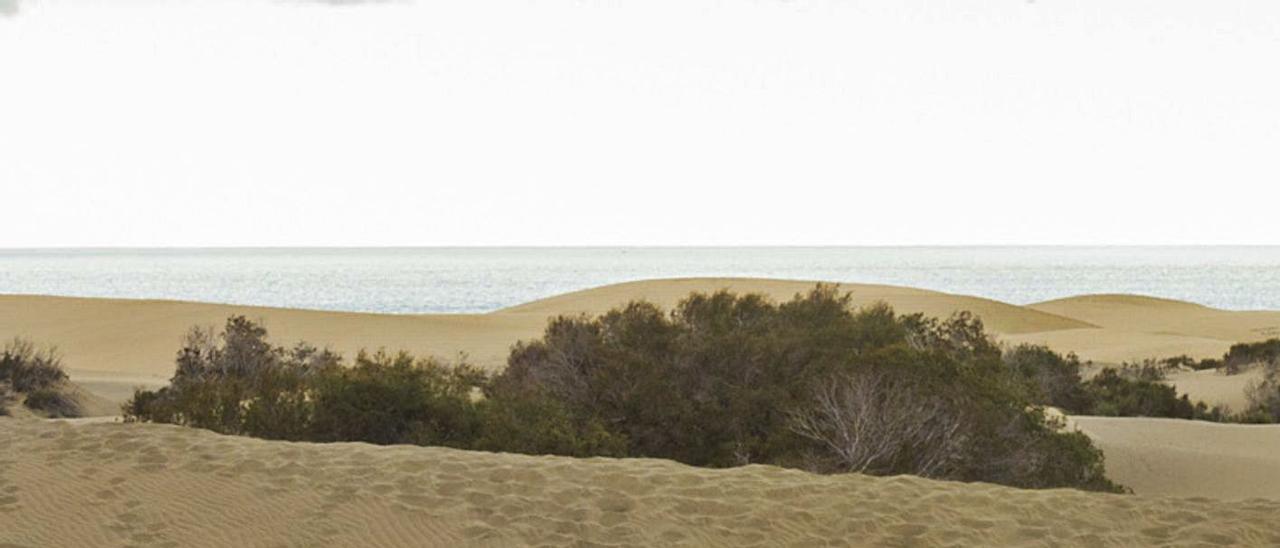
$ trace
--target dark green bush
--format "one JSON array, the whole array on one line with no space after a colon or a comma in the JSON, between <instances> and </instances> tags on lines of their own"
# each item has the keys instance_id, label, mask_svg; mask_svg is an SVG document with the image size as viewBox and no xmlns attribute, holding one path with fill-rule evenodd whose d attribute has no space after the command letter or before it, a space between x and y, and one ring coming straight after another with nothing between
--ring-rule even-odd
<instances>
[{"instance_id":1,"label":"dark green bush","mask_svg":"<svg viewBox=\"0 0 1280 548\"><path fill-rule=\"evenodd\" d=\"M264 328L242 318L231 318L222 334L194 330L178 357L172 385L156 391L139 391L124 409L127 420L177 423L254 436L298 440L427 444L505 452L668 458L695 465L720 467L760 462L827 472L907 473L938 478L988 481L1017 486L1119 490L1103 476L1102 456L1083 435L1065 433L1042 413L1033 395L1073 399L1069 380L1078 362L1023 349L1051 363L1045 371L1031 370L1017 354L1007 361L975 317L962 313L946 320L897 315L885 305L855 310L847 296L823 286L778 305L758 295L693 294L668 314L649 303L635 302L597 317L562 317L550 321L542 339L517 344L503 373L490 378L464 365L450 366L401 354L361 354L350 369L336 356L302 345L290 351L268 345Z\"/></svg>"},{"instance_id":2,"label":"dark green bush","mask_svg":"<svg viewBox=\"0 0 1280 548\"><path fill-rule=\"evenodd\" d=\"M49 417L77 417L82 415L81 405L77 399L66 392L68 378L63 369L61 358L54 348L39 348L31 342L23 339L12 339L0 352L0 411L4 408L10 400L25 394L22 399L24 406ZM10 396L9 391L18 393Z\"/></svg>"},{"instance_id":3,"label":"dark green bush","mask_svg":"<svg viewBox=\"0 0 1280 548\"><path fill-rule=\"evenodd\" d=\"M1231 346L1221 361L1223 369L1229 374L1239 373L1245 367L1253 364L1273 365L1280 363L1280 338L1273 338L1265 341L1249 343L1239 343Z\"/></svg>"},{"instance_id":4,"label":"dark green bush","mask_svg":"<svg viewBox=\"0 0 1280 548\"><path fill-rule=\"evenodd\" d=\"M626 440L630 456L661 457L706 467L756 463L800 466L823 472L858 471L881 474L911 474L950 479L993 481L1017 486L1066 486L1114 490L1102 474L1101 453L1074 449L1093 447L1085 437L1061 433L1045 420L1028 396L1028 382L1004 363L1000 349L985 335L980 321L965 313L943 321L914 316L899 317L884 305L856 311L829 286L778 305L754 294L740 297L726 292L688 297L669 315L646 303L634 303L596 318L562 317L552 321L542 339L517 346L506 370L493 382L493 395L500 400L512 394L541 394L563 403L573 417L594 417Z\"/></svg>"},{"instance_id":5,"label":"dark green bush","mask_svg":"<svg viewBox=\"0 0 1280 548\"><path fill-rule=\"evenodd\" d=\"M31 393L39 390L51 388L67 380L67 376L62 367L61 358L54 348L39 349L32 342L22 339L11 339L0 352L0 382L7 382L12 390L21 393Z\"/></svg>"},{"instance_id":6,"label":"dark green bush","mask_svg":"<svg viewBox=\"0 0 1280 548\"><path fill-rule=\"evenodd\" d=\"M1182 418L1221 422L1236 421L1237 417L1224 407L1210 407L1203 402L1192 403L1187 395L1178 395L1175 388L1164 383L1166 371L1183 365L1184 358L1157 360L1152 359L1123 364L1118 368L1105 368L1088 381L1082 381L1081 374L1082 365L1076 356L1069 354L1065 357L1043 346L1022 345L1005 351L1004 361L1013 373L1026 381L1031 400L1036 403L1057 407L1068 413L1086 415Z\"/></svg>"},{"instance_id":7,"label":"dark green bush","mask_svg":"<svg viewBox=\"0 0 1280 548\"><path fill-rule=\"evenodd\" d=\"M1175 357L1162 359L1159 363L1168 369L1177 368L1188 368L1194 370L1207 370L1220 368L1222 364L1221 360L1209 359L1196 360L1186 355L1181 355Z\"/></svg>"},{"instance_id":8,"label":"dark green bush","mask_svg":"<svg viewBox=\"0 0 1280 548\"><path fill-rule=\"evenodd\" d=\"M321 376L315 384L311 429L314 439L322 441L362 441L379 444L406 443L468 448L479 427L471 396L472 388L478 388L483 377L466 367L447 367L431 360L419 361L404 353L393 355L379 352L372 355L361 354L352 368L336 368Z\"/></svg>"},{"instance_id":9,"label":"dark green bush","mask_svg":"<svg viewBox=\"0 0 1280 548\"><path fill-rule=\"evenodd\" d=\"M1069 413L1083 413L1090 407L1090 396L1085 390L1082 384L1081 373L1082 364L1076 355L1070 354L1064 356L1055 352L1044 346L1023 344L1004 352L1004 362L1014 375L1023 379L1027 382L1031 398L1034 402L1059 408Z\"/></svg>"},{"instance_id":10,"label":"dark green bush","mask_svg":"<svg viewBox=\"0 0 1280 548\"><path fill-rule=\"evenodd\" d=\"M340 357L331 352L303 344L287 349L269 345L265 328L241 316L229 318L221 334L198 328L191 329L176 359L176 370L170 385L155 391L140 390L122 409L126 420L142 420L187 425L229 434L241 434L272 439L309 440L312 411L311 390L316 378L339 368Z\"/></svg>"},{"instance_id":11,"label":"dark green bush","mask_svg":"<svg viewBox=\"0 0 1280 548\"><path fill-rule=\"evenodd\" d=\"M275 439L319 441L362 441L381 444L412 443L495 450L583 455L622 455L617 438L596 422L572 420L557 402L527 400L487 401L479 395L489 378L467 365L448 366L433 360L418 360L406 354L360 353L351 368L341 366L341 356L303 344L287 349L269 345L265 328L242 317L232 317L221 333L192 329L176 359L177 370L169 386L153 391L139 389L122 410L126 420L183 424L228 433Z\"/></svg>"},{"instance_id":12,"label":"dark green bush","mask_svg":"<svg viewBox=\"0 0 1280 548\"><path fill-rule=\"evenodd\" d=\"M1140 372L1137 378L1124 375L1121 371L1113 368L1106 368L1084 384L1092 404L1085 414L1107 416L1161 417L1190 419L1196 417L1196 408L1185 394L1179 397L1174 388L1158 381L1142 377Z\"/></svg>"},{"instance_id":13,"label":"dark green bush","mask_svg":"<svg viewBox=\"0 0 1280 548\"><path fill-rule=\"evenodd\" d=\"M1217 369L1229 375L1240 373L1243 369L1251 365L1266 365L1280 363L1280 338L1273 338L1263 341L1244 343L1238 343L1231 346L1221 359L1202 359L1198 361L1186 355L1161 360L1162 363L1170 367L1187 367L1197 370Z\"/></svg>"},{"instance_id":14,"label":"dark green bush","mask_svg":"<svg viewBox=\"0 0 1280 548\"><path fill-rule=\"evenodd\" d=\"M27 394L22 405L49 418L73 418L82 416L83 412L79 403L75 398L63 391L56 388L42 388Z\"/></svg>"},{"instance_id":15,"label":"dark green bush","mask_svg":"<svg viewBox=\"0 0 1280 548\"><path fill-rule=\"evenodd\" d=\"M470 448L476 450L540 455L547 454L581 457L599 456L627 457L627 442L621 435L611 432L599 419L573 417L561 402L542 395L533 395L528 397L487 398L478 402L481 428L479 434Z\"/></svg>"}]
</instances>

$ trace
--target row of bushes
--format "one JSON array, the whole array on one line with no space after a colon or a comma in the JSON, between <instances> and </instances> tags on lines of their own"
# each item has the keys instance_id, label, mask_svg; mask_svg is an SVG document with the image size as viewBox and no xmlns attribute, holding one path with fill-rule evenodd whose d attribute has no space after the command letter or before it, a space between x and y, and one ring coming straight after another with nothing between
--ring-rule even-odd
<instances>
[{"instance_id":1,"label":"row of bushes","mask_svg":"<svg viewBox=\"0 0 1280 548\"><path fill-rule=\"evenodd\" d=\"M1233 344L1221 359L1203 359L1198 362L1186 356L1122 364L1121 368L1105 368L1083 386L1101 390L1094 405L1072 410L1079 414L1129 416L1153 416L1239 423L1280 423L1280 338L1265 341ZM1203 402L1192 403L1186 395L1178 396L1174 388L1164 383L1167 372L1182 368L1198 370L1216 370L1228 375L1233 375L1253 367L1261 368L1261 378L1244 386L1247 405L1244 409L1234 410L1222 405L1210 407Z\"/></svg>"},{"instance_id":2,"label":"row of bushes","mask_svg":"<svg viewBox=\"0 0 1280 548\"><path fill-rule=\"evenodd\" d=\"M1086 381L1082 379L1083 364L1074 354L1062 355L1042 346L1022 345L1006 351L1004 360L1015 373L1029 380L1033 390L1031 399L1040 404L1054 406L1070 414L1103 416L1154 417L1207 420L1220 422L1234 419L1227 409L1219 407L1211 408L1203 402L1192 402L1186 394L1179 395L1175 388L1164 383L1164 363L1156 360L1105 368Z\"/></svg>"},{"instance_id":3,"label":"row of bushes","mask_svg":"<svg viewBox=\"0 0 1280 548\"><path fill-rule=\"evenodd\" d=\"M1196 370L1219 370L1226 374L1238 374L1245 368L1252 365L1280 365L1280 338L1272 338L1268 340L1248 343L1238 343L1231 346L1221 359L1206 359L1196 360L1186 355L1159 360L1159 364L1167 368L1180 367L1185 367Z\"/></svg>"},{"instance_id":4,"label":"row of bushes","mask_svg":"<svg viewBox=\"0 0 1280 548\"><path fill-rule=\"evenodd\" d=\"M542 338L514 346L506 370L491 376L470 367L382 352L358 355L350 368L337 355L302 344L290 349L269 345L265 328L241 317L231 318L221 334L195 329L180 352L171 385L156 391L138 391L124 409L127 420L174 423L272 439L427 444L482 450L539 454L668 458L693 465L718 467L763 463L827 472L855 471L989 482L1025 487L1069 487L1113 491L1121 489L1104 477L1102 453L1083 434L1065 431L1044 413L1036 396L1057 381L1013 368L977 318L962 313L942 322L919 315L898 316L887 305L855 310L847 296L823 286L778 305L759 295L692 294L669 313L639 301L595 317L561 317L550 321Z\"/></svg>"},{"instance_id":5,"label":"row of bushes","mask_svg":"<svg viewBox=\"0 0 1280 548\"><path fill-rule=\"evenodd\" d=\"M52 348L39 348L31 342L23 339L16 338L7 342L0 352L0 413L7 413L7 405L14 399L23 399L23 406L50 417L70 417L81 416L80 404L65 391L67 376L63 369L60 355Z\"/></svg>"}]
</instances>

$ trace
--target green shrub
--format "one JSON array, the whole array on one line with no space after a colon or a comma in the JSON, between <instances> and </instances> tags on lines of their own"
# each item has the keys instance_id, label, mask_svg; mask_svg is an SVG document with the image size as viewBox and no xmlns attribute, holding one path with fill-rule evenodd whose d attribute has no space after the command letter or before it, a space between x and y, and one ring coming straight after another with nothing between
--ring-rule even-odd
<instances>
[{"instance_id":1,"label":"green shrub","mask_svg":"<svg viewBox=\"0 0 1280 548\"><path fill-rule=\"evenodd\" d=\"M542 395L533 395L528 397L488 398L478 402L481 428L470 448L475 450L542 455L557 455L581 457L599 456L618 457L627 456L627 443L623 437L612 432L598 419L573 417L561 402Z\"/></svg>"},{"instance_id":2,"label":"green shrub","mask_svg":"<svg viewBox=\"0 0 1280 548\"><path fill-rule=\"evenodd\" d=\"M1187 368L1198 371L1203 370L1217 369L1222 366L1222 361L1213 359L1205 359L1197 360L1186 355L1175 356L1177 357L1166 358L1159 361L1166 369L1181 368Z\"/></svg>"},{"instance_id":3,"label":"green shrub","mask_svg":"<svg viewBox=\"0 0 1280 548\"><path fill-rule=\"evenodd\" d=\"M26 395L23 403L25 407L38 412L49 418L73 418L82 416L83 412L80 404L75 398L63 391L55 388L40 388Z\"/></svg>"},{"instance_id":4,"label":"green shrub","mask_svg":"<svg viewBox=\"0 0 1280 548\"><path fill-rule=\"evenodd\" d=\"M63 368L61 358L54 348L39 348L29 340L15 338L8 342L0 352L0 409L4 409L10 400L24 394L23 406L50 417L77 417L82 415L81 405L76 398L65 392L68 378ZM10 391L18 393L11 396Z\"/></svg>"},{"instance_id":5,"label":"green shrub","mask_svg":"<svg viewBox=\"0 0 1280 548\"><path fill-rule=\"evenodd\" d=\"M1090 397L1082 385L1081 372L1082 365L1078 357L1073 354L1061 355L1044 346L1023 344L1006 351L1003 358L1005 364L1016 376L1026 381L1032 402L1057 407L1069 413L1082 413L1090 407Z\"/></svg>"},{"instance_id":6,"label":"green shrub","mask_svg":"<svg viewBox=\"0 0 1280 548\"><path fill-rule=\"evenodd\" d=\"M1255 364L1274 365L1280 363L1280 338L1273 338L1265 341L1249 343L1239 343L1231 346L1221 361L1223 369L1229 374L1239 373L1246 366Z\"/></svg>"},{"instance_id":7,"label":"green shrub","mask_svg":"<svg viewBox=\"0 0 1280 548\"><path fill-rule=\"evenodd\" d=\"M12 390L21 393L28 393L51 388L67 380L67 376L62 367L61 358L54 348L39 349L31 341L16 338L9 341L0 352L0 382L7 382Z\"/></svg>"},{"instance_id":8,"label":"green shrub","mask_svg":"<svg viewBox=\"0 0 1280 548\"><path fill-rule=\"evenodd\" d=\"M1119 490L1102 474L1102 456L1083 435L1065 433L1038 408L1032 394L1073 397L1068 385L1077 362L1028 348L1008 361L974 316L960 313L946 320L896 315L887 305L853 309L850 297L823 286L778 305L759 295L692 294L669 313L639 301L595 317L561 317L550 321L542 338L514 346L506 371L492 378L464 365L452 366L403 354L360 353L352 367L343 367L338 356L303 345L288 350L268 344L263 327L236 316L221 333L195 329L178 355L171 385L155 391L138 391L124 409L126 419L191 425L229 433L295 440L428 444L493 451L582 456L658 457L712 467L765 463L828 472L908 473L937 478L988 481L1017 486ZM1049 363L1042 371L1027 364Z\"/></svg>"},{"instance_id":9,"label":"green shrub","mask_svg":"<svg viewBox=\"0 0 1280 548\"><path fill-rule=\"evenodd\" d=\"M1004 361L1017 377L1025 379L1031 400L1036 403L1057 407L1068 413L1086 415L1160 417L1226 422L1236 420L1230 410L1222 406L1210 407L1203 402L1192 403L1186 395L1178 395L1175 388L1164 383L1167 370L1183 365L1188 358L1183 357L1163 360L1152 359L1123 364L1118 368L1106 368L1087 381L1082 381L1080 373L1082 365L1076 356L1069 354L1065 357L1043 346L1020 345L1005 352Z\"/></svg>"},{"instance_id":10,"label":"green shrub","mask_svg":"<svg viewBox=\"0 0 1280 548\"><path fill-rule=\"evenodd\" d=\"M630 456L661 457L701 466L730 466L754 462L803 467L822 472L860 471L879 474L911 474L950 479L993 481L1018 486L1067 486L1111 490L1117 489L1103 477L1099 451L1063 451L1063 447L1092 447L1087 438L1061 433L1031 404L1026 378L1014 374L977 319L964 313L943 321L914 316L898 317L886 305L854 310L848 297L823 286L779 305L757 295L738 296L725 292L692 295L668 315L648 303L634 303L597 317L560 317L550 323L542 339L518 345L494 386L498 399L514 394L543 394L562 403L573 417L597 419L624 439Z\"/></svg>"},{"instance_id":11,"label":"green shrub","mask_svg":"<svg viewBox=\"0 0 1280 548\"><path fill-rule=\"evenodd\" d=\"M229 318L221 334L196 327L189 332L176 358L176 370L170 385L155 391L140 390L121 408L126 421L145 421L171 423L204 428L227 434L241 434L274 439L302 440L308 438L311 415L310 394L312 379L338 367L341 356L302 343L291 349L270 346L265 328L241 316Z\"/></svg>"},{"instance_id":12,"label":"green shrub","mask_svg":"<svg viewBox=\"0 0 1280 548\"><path fill-rule=\"evenodd\" d=\"M1273 338L1263 341L1244 343L1238 343L1231 346L1221 359L1204 359L1197 361L1185 355L1161 360L1167 367L1188 367L1195 370L1217 369L1229 375L1238 374L1248 366L1257 364L1266 365L1280 363L1280 338Z\"/></svg>"},{"instance_id":13,"label":"green shrub","mask_svg":"<svg viewBox=\"0 0 1280 548\"><path fill-rule=\"evenodd\" d=\"M405 352L394 355L379 352L372 355L360 354L354 367L333 369L319 378L313 394L314 410L311 427L313 438L322 441L362 441L379 444L406 443L468 448L478 426L470 394L480 383L481 377L465 367L450 368L431 360L417 361Z\"/></svg>"},{"instance_id":14,"label":"green shrub","mask_svg":"<svg viewBox=\"0 0 1280 548\"><path fill-rule=\"evenodd\" d=\"M1190 419L1196 417L1196 408L1185 394L1179 397L1175 389L1156 380L1144 377L1148 373L1138 372L1136 377L1127 375L1114 368L1106 368L1084 384L1092 404L1086 413L1090 415L1114 416L1161 417Z\"/></svg>"}]
</instances>

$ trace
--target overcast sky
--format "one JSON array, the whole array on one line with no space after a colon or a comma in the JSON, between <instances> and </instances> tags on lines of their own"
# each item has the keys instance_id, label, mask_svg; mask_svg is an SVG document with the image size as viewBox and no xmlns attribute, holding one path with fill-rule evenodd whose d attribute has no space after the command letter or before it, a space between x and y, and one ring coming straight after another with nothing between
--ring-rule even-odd
<instances>
[{"instance_id":1,"label":"overcast sky","mask_svg":"<svg viewBox=\"0 0 1280 548\"><path fill-rule=\"evenodd\" d=\"M0 246L418 245L973 244L1280 243L1280 2L1219 0L1079 1L464 0L375 3L208 0L0 0Z\"/></svg>"}]
</instances>

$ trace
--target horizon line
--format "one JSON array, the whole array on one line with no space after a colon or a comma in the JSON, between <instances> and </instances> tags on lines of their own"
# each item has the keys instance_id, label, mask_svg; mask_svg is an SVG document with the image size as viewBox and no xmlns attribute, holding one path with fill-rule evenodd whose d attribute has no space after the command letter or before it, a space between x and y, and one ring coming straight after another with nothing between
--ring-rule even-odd
<instances>
[{"instance_id":1,"label":"horizon line","mask_svg":"<svg viewBox=\"0 0 1280 548\"><path fill-rule=\"evenodd\" d=\"M1093 244L1077 244L1047 243L1043 244L690 244L686 245L676 244L461 244L413 245L265 245L119 246L0 246L0 252L69 251L237 251L304 250L406 250L537 249L844 249L877 248L953 249L970 248L1012 249L1017 248L1229 248L1280 248L1280 244L1156 243Z\"/></svg>"}]
</instances>

